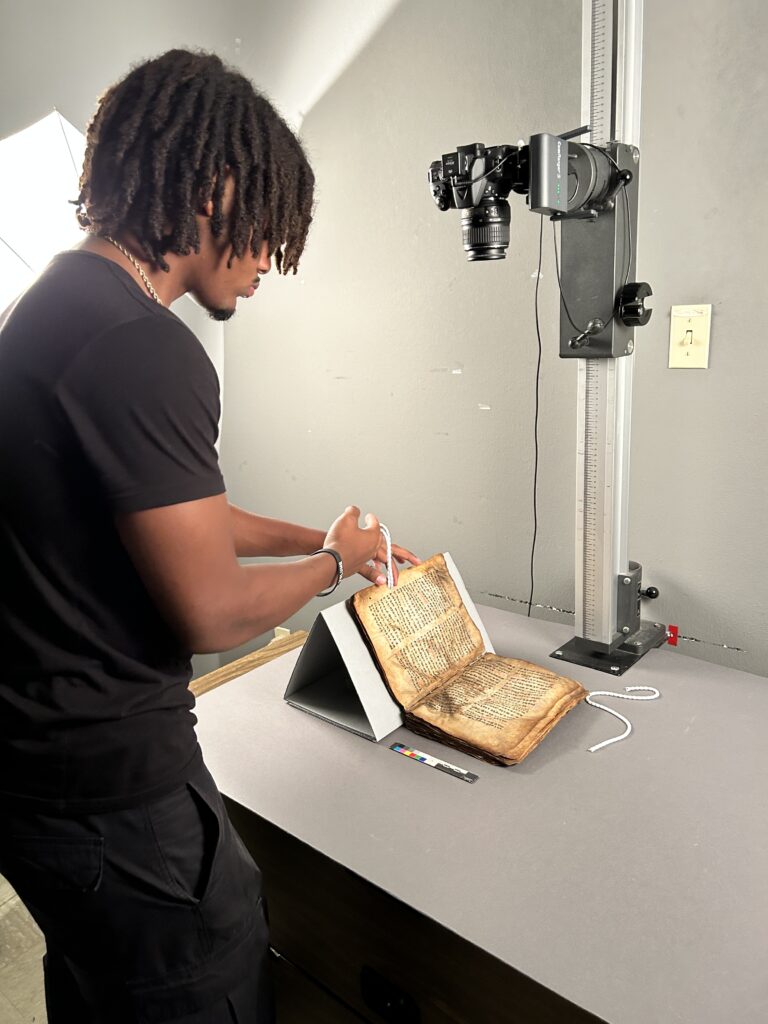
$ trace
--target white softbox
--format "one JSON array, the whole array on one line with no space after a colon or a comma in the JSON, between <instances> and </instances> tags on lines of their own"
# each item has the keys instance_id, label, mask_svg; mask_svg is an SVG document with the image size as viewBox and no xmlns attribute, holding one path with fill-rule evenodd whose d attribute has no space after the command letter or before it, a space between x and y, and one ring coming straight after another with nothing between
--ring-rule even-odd
<instances>
[{"instance_id":1,"label":"white softbox","mask_svg":"<svg viewBox=\"0 0 768 1024\"><path fill-rule=\"evenodd\" d=\"M57 252L72 247L84 235L76 222L75 209L69 201L77 197L85 147L85 136L56 110L38 122L0 142L0 297L0 313L35 278Z\"/></svg>"}]
</instances>

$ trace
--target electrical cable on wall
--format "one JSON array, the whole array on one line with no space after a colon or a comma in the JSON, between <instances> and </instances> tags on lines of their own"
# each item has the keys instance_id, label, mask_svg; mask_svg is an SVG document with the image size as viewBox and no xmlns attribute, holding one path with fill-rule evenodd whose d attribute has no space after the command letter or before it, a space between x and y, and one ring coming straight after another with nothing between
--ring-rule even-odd
<instances>
[{"instance_id":1,"label":"electrical cable on wall","mask_svg":"<svg viewBox=\"0 0 768 1024\"><path fill-rule=\"evenodd\" d=\"M543 216L540 220L539 250L534 301L535 317L538 350L535 386L534 446L533 512L533 534L531 547L530 568L530 587L527 616L531 616L534 592L534 563L538 524L537 511L538 466L539 458L538 428L540 399L540 380L542 356L542 345L539 316L538 297L541 274L543 246Z\"/></svg>"}]
</instances>

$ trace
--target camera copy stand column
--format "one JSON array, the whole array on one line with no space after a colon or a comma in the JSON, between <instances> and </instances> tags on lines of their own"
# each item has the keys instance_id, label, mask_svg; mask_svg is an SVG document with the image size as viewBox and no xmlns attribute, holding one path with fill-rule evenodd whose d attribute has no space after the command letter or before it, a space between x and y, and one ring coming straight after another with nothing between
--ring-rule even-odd
<instances>
[{"instance_id":1,"label":"camera copy stand column","mask_svg":"<svg viewBox=\"0 0 768 1024\"><path fill-rule=\"evenodd\" d=\"M572 327L564 309L561 313L562 356L578 357L577 474L575 582L576 637L552 656L620 675L647 651L665 642L666 627L640 619L641 566L629 561L627 548L631 404L634 331L616 315L610 325L580 352L573 351ZM582 122L591 126L591 144L610 147L619 166L632 171L634 181L609 215L602 214L594 223L564 220L561 224L563 288L576 324L581 323L578 306L582 297L593 304L596 280L610 280L609 295L614 298L625 280L633 281L637 240L630 223L637 223L637 146L639 135L642 29L642 0L583 0L582 57Z\"/></svg>"}]
</instances>

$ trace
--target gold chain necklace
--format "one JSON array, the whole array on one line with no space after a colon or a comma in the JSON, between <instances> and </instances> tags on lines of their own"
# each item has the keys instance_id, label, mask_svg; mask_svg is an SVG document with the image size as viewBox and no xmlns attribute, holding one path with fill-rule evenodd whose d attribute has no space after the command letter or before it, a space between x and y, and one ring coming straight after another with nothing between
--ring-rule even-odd
<instances>
[{"instance_id":1,"label":"gold chain necklace","mask_svg":"<svg viewBox=\"0 0 768 1024\"><path fill-rule=\"evenodd\" d=\"M161 305L163 304L158 294L141 266L132 254L111 236L102 236L109 242L125 255L138 271L149 293L154 300Z\"/></svg>"}]
</instances>

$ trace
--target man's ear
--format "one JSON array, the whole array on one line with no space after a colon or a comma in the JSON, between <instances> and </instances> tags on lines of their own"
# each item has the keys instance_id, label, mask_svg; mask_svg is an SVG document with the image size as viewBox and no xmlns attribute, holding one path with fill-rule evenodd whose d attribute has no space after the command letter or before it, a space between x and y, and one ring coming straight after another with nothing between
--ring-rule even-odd
<instances>
[{"instance_id":1,"label":"man's ear","mask_svg":"<svg viewBox=\"0 0 768 1024\"><path fill-rule=\"evenodd\" d=\"M229 165L225 165L224 170L224 176L225 180L224 189L223 203L225 211L230 204L232 196L234 192L234 179ZM214 175L210 199L203 201L201 197L198 207L198 211L200 215L210 218L213 216L214 205L212 197L216 187L217 177L218 176Z\"/></svg>"},{"instance_id":2,"label":"man's ear","mask_svg":"<svg viewBox=\"0 0 768 1024\"><path fill-rule=\"evenodd\" d=\"M209 219L213 216L214 208L214 202L213 198L216 187L217 179L215 175L209 189L208 198L205 197L205 192L201 189L198 196L197 209L198 215L205 217Z\"/></svg>"}]
</instances>

